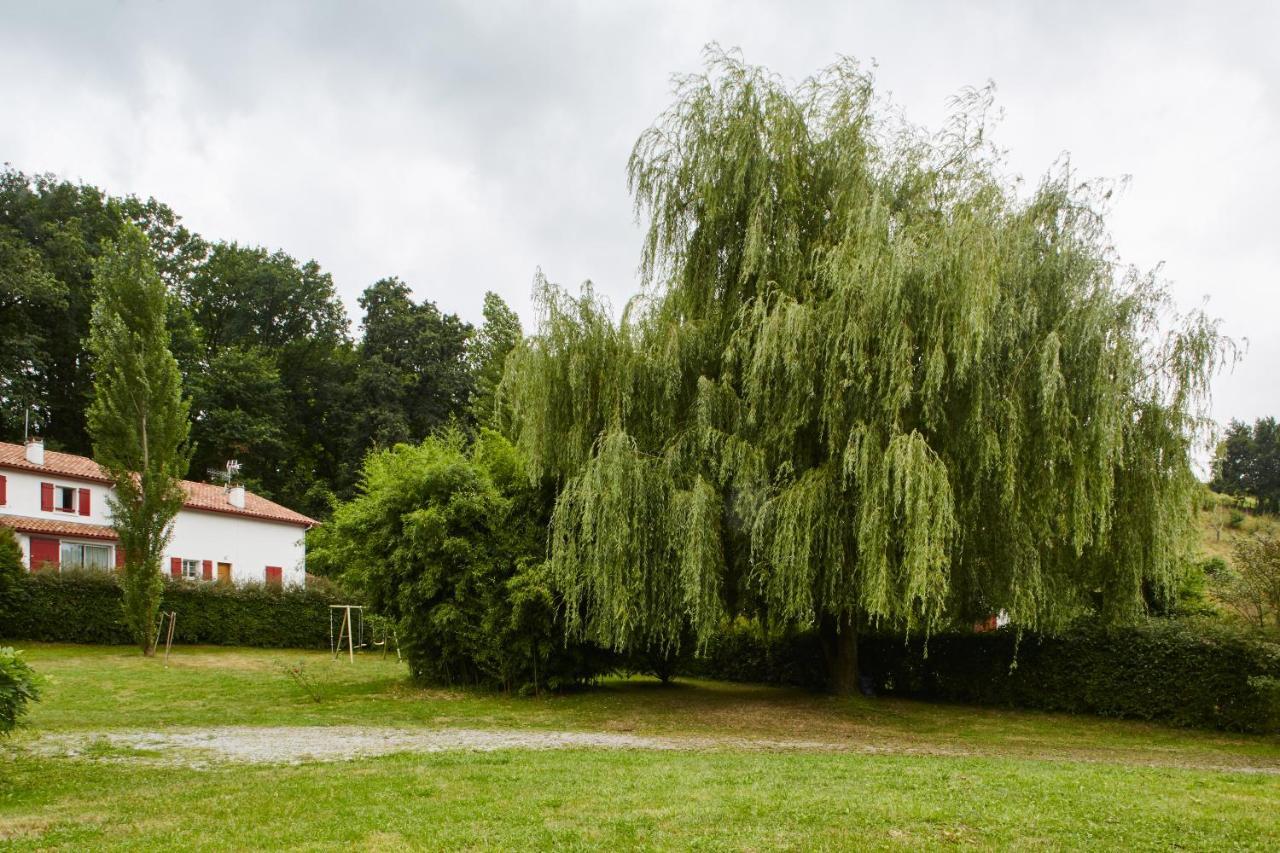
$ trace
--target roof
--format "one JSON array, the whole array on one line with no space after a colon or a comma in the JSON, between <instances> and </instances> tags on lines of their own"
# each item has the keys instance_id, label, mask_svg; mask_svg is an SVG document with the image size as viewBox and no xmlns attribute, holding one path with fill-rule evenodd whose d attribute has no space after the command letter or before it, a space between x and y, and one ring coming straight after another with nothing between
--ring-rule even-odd
<instances>
[{"instance_id":1,"label":"roof","mask_svg":"<svg viewBox=\"0 0 1280 853\"><path fill-rule=\"evenodd\" d=\"M246 490L244 508L235 507L229 502L225 488L220 485L183 480L181 484L186 493L184 507L188 509L218 512L303 526L315 526L318 521ZM26 460L26 449L24 445L0 442L0 469L5 468L107 484L111 482L104 470L95 462L87 457L48 450L44 450L44 465L36 465ZM74 525L80 527L92 527L92 525Z\"/></svg>"},{"instance_id":2,"label":"roof","mask_svg":"<svg viewBox=\"0 0 1280 853\"><path fill-rule=\"evenodd\" d=\"M221 485L195 482L183 480L182 485L187 494L184 504L185 508L229 513L308 526L319 524L316 520L245 490L245 505L243 509L232 506L228 500L225 488Z\"/></svg>"},{"instance_id":3,"label":"roof","mask_svg":"<svg viewBox=\"0 0 1280 853\"><path fill-rule=\"evenodd\" d=\"M48 474L52 474L103 483L110 483L109 479L97 463L86 457L54 451L44 450L44 465L36 465L26 460L26 450L25 445L0 442L0 467Z\"/></svg>"},{"instance_id":4,"label":"roof","mask_svg":"<svg viewBox=\"0 0 1280 853\"><path fill-rule=\"evenodd\" d=\"M0 515L0 523L24 533L43 534L84 538L117 540L118 536L112 527L107 526L65 521L57 519L32 518L11 515Z\"/></svg>"}]
</instances>

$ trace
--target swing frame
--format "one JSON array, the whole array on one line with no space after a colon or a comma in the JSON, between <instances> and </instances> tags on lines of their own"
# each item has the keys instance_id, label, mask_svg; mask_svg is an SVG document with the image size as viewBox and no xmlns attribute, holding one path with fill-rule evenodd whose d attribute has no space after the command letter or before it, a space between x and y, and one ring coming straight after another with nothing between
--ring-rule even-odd
<instances>
[{"instance_id":1,"label":"swing frame","mask_svg":"<svg viewBox=\"0 0 1280 853\"><path fill-rule=\"evenodd\" d=\"M347 645L350 663L354 663L354 650L357 644L355 633L359 631L359 640L358 644L361 648L365 647L364 636L364 609L363 605L339 604L331 604L329 614L329 627L331 652L335 661L341 651L344 639ZM338 610L343 611L336 639L334 633L334 618ZM353 619L353 610L357 618Z\"/></svg>"}]
</instances>

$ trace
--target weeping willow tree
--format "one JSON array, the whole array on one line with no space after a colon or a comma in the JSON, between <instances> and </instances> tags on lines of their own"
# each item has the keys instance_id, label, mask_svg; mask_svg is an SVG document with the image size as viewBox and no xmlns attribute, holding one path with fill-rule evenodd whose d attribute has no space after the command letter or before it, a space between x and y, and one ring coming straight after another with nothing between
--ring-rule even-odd
<instances>
[{"instance_id":1,"label":"weeping willow tree","mask_svg":"<svg viewBox=\"0 0 1280 853\"><path fill-rule=\"evenodd\" d=\"M1141 614L1147 596L1170 588L1189 540L1194 481L1188 461L1212 375L1230 348L1203 314L1177 317L1156 278L1119 265L1103 220L1109 193L1059 165L1031 192L1003 176L1003 161L986 136L990 91L966 91L942 132L930 134L899 119L855 62L842 61L794 87L719 50L709 50L705 73L676 79L675 103L638 139L628 178L646 232L640 261L644 287L617 319L588 285L577 297L538 279L539 330L509 358L502 392L511 409L510 431L531 461L533 476L553 478L560 488L549 537L550 561L574 633L618 649L665 649L708 636L728 613L752 612L776 623L819 626L835 690L852 690L856 675L856 632L863 627L922 633L1003 610L1024 628L1051 631L1087 611L1118 621Z\"/></svg>"}]
</instances>

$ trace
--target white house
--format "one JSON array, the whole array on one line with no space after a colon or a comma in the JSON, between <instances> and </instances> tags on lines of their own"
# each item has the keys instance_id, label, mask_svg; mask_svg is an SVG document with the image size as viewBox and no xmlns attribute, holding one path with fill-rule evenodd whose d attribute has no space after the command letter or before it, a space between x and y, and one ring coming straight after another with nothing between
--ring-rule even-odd
<instances>
[{"instance_id":1,"label":"white house","mask_svg":"<svg viewBox=\"0 0 1280 853\"><path fill-rule=\"evenodd\" d=\"M21 445L0 442L0 523L15 529L28 567L93 568L108 570L123 564L123 553L111 524L107 497L112 491L104 471L90 458L45 450L39 439ZM237 487L182 481L187 497L175 520L163 567L173 576L197 580L229 582L255 581L270 584L304 585L305 577L305 531L317 521Z\"/></svg>"}]
</instances>

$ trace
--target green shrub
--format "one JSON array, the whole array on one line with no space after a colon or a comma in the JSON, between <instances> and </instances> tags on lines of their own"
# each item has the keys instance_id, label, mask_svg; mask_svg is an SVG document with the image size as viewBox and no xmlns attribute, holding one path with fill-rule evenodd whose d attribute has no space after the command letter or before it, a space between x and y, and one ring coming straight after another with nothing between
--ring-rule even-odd
<instances>
[{"instance_id":1,"label":"green shrub","mask_svg":"<svg viewBox=\"0 0 1280 853\"><path fill-rule=\"evenodd\" d=\"M1227 526L1233 529L1241 529L1246 519L1245 515L1240 509L1232 508L1230 511L1227 523Z\"/></svg>"},{"instance_id":2,"label":"green shrub","mask_svg":"<svg viewBox=\"0 0 1280 853\"><path fill-rule=\"evenodd\" d=\"M345 567L343 580L365 591L377 611L398 621L399 637L414 677L431 683L480 685L509 690L557 689L587 682L613 666L613 656L588 643L566 642L564 627L543 561L550 494L529 484L523 461L511 444L495 432L485 431L469 445L460 433L446 433L415 446L403 445L370 455L364 463L360 496L336 508L333 519L310 539L317 565Z\"/></svg>"},{"instance_id":3,"label":"green shrub","mask_svg":"<svg viewBox=\"0 0 1280 853\"><path fill-rule=\"evenodd\" d=\"M770 633L757 622L740 619L723 627L698 654L691 657L681 669L682 673L699 677L732 681L760 683L822 689L828 677L817 632L791 630L781 633Z\"/></svg>"},{"instance_id":4,"label":"green shrub","mask_svg":"<svg viewBox=\"0 0 1280 853\"><path fill-rule=\"evenodd\" d=\"M23 563L23 554L13 530L6 525L0 524L0 607L3 607L3 600L26 573Z\"/></svg>"},{"instance_id":5,"label":"green shrub","mask_svg":"<svg viewBox=\"0 0 1280 853\"><path fill-rule=\"evenodd\" d=\"M1152 619L1138 626L1109 628L1086 622L1056 638L1002 631L935 635L926 642L886 636L865 636L860 639L860 667L878 692L928 700L1015 707L1161 721L1184 726L1260 732L1280 731L1280 646L1222 625L1200 620ZM812 631L767 638L757 626L741 623L724 629L703 654L681 671L699 677L822 688L824 677L820 647Z\"/></svg>"},{"instance_id":6,"label":"green shrub","mask_svg":"<svg viewBox=\"0 0 1280 853\"><path fill-rule=\"evenodd\" d=\"M922 644L880 638L868 642L870 673L883 691L941 700L1163 721L1178 725L1249 731L1273 731L1280 722L1280 706L1262 679L1280 677L1280 646L1207 622L1157 618L1133 627L1107 627L1085 623L1057 637L1018 636L1010 629L984 634L955 634L931 638L926 655Z\"/></svg>"},{"instance_id":7,"label":"green shrub","mask_svg":"<svg viewBox=\"0 0 1280 853\"><path fill-rule=\"evenodd\" d=\"M28 704L39 699L39 678L21 656L21 653L9 647L0 648L0 734L10 733L26 710Z\"/></svg>"},{"instance_id":8,"label":"green shrub","mask_svg":"<svg viewBox=\"0 0 1280 853\"><path fill-rule=\"evenodd\" d=\"M1205 559L1200 564L1201 570L1206 577L1212 578L1216 578L1224 576L1229 572L1229 566L1224 558L1217 556L1213 556Z\"/></svg>"},{"instance_id":9,"label":"green shrub","mask_svg":"<svg viewBox=\"0 0 1280 853\"><path fill-rule=\"evenodd\" d=\"M333 589L321 590L257 585L227 586L195 582L165 580L161 609L176 612L174 643L300 648L327 648L329 643L329 604L352 603L349 596ZM123 620L121 587L113 574L94 572L40 573L25 575L0 604L0 635L8 639L106 644L122 644L134 642Z\"/></svg>"}]
</instances>

